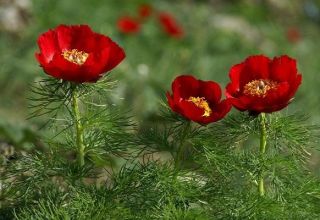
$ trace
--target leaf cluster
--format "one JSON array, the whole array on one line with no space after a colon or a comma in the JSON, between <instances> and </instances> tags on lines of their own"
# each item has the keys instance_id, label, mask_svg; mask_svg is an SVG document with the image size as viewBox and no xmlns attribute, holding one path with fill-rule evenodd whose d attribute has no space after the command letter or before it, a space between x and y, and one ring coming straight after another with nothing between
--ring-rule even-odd
<instances>
[{"instance_id":1,"label":"leaf cluster","mask_svg":"<svg viewBox=\"0 0 320 220\"><path fill-rule=\"evenodd\" d=\"M167 164L160 165L153 162L146 164L138 164L122 167L119 173L112 175L112 181L99 188L80 184L74 185L67 191L63 191L54 185L41 187L39 191L41 195L36 202L26 202L15 209L15 217L18 219L42 219L50 217L50 219L151 219L171 219L175 216L178 219L189 216L189 220L193 216L204 216L204 212L199 208L204 205L201 201L203 185L199 184L196 176L185 173L177 173Z\"/></svg>"}]
</instances>

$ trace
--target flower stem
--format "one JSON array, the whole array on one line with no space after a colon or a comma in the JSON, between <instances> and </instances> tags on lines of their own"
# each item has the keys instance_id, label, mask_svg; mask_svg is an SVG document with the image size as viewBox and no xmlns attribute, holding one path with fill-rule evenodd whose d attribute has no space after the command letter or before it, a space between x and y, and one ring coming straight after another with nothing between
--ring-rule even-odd
<instances>
[{"instance_id":1,"label":"flower stem","mask_svg":"<svg viewBox=\"0 0 320 220\"><path fill-rule=\"evenodd\" d=\"M180 136L180 141L179 139L176 153L174 160L175 158L175 166L176 170L180 170L183 166L183 162L185 158L185 151L184 147L186 140L186 138L189 132L190 132L191 124L190 122L185 122L187 123L183 125Z\"/></svg>"},{"instance_id":2,"label":"flower stem","mask_svg":"<svg viewBox=\"0 0 320 220\"><path fill-rule=\"evenodd\" d=\"M181 141L180 143L179 141L179 145L177 149L175 160L175 168L178 170L180 170L182 165L184 151L183 150L183 144L185 144Z\"/></svg>"},{"instance_id":3,"label":"flower stem","mask_svg":"<svg viewBox=\"0 0 320 220\"><path fill-rule=\"evenodd\" d=\"M81 118L80 114L79 105L78 95L76 89L74 89L72 93L72 107L75 120L74 125L75 123L76 135L76 144L78 151L78 160L80 167L84 166L84 149L85 149L83 133L83 127L81 123Z\"/></svg>"},{"instance_id":4,"label":"flower stem","mask_svg":"<svg viewBox=\"0 0 320 220\"><path fill-rule=\"evenodd\" d=\"M266 118L265 113L261 113L260 116L260 154L260 159L263 160L266 149L267 138L266 125ZM258 187L260 197L265 195L264 180L263 169L260 161L260 169Z\"/></svg>"}]
</instances>

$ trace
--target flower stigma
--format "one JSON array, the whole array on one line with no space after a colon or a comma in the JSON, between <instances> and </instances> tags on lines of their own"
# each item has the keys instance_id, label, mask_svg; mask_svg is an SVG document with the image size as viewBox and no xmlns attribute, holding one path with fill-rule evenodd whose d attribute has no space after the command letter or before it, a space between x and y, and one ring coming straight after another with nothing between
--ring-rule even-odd
<instances>
[{"instance_id":1,"label":"flower stigma","mask_svg":"<svg viewBox=\"0 0 320 220\"><path fill-rule=\"evenodd\" d=\"M196 106L204 110L204 114L201 116L205 117L209 117L211 115L212 111L208 103L204 97L192 97L191 95L187 101L194 103Z\"/></svg>"},{"instance_id":2,"label":"flower stigma","mask_svg":"<svg viewBox=\"0 0 320 220\"><path fill-rule=\"evenodd\" d=\"M278 85L278 83L274 81L267 79L258 79L260 80L255 80L251 81L244 86L244 91L242 92L246 95L260 97L264 98L270 90L276 89Z\"/></svg>"},{"instance_id":3,"label":"flower stigma","mask_svg":"<svg viewBox=\"0 0 320 220\"><path fill-rule=\"evenodd\" d=\"M76 49L71 49L73 50L65 50L62 52L62 56L68 61L78 65L83 65L86 61L89 55L88 53L81 51L80 51Z\"/></svg>"}]
</instances>

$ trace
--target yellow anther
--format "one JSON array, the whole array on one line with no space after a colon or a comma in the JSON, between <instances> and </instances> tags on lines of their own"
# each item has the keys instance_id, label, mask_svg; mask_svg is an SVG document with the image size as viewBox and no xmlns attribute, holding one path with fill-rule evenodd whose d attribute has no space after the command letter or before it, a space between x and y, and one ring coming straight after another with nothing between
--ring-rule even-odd
<instances>
[{"instance_id":1,"label":"yellow anther","mask_svg":"<svg viewBox=\"0 0 320 220\"><path fill-rule=\"evenodd\" d=\"M274 89L277 87L278 83L274 81L266 79L261 79L259 80L254 80L246 84L244 87L243 93L246 95L260 97L265 98L268 92L269 91Z\"/></svg>"},{"instance_id":2,"label":"yellow anther","mask_svg":"<svg viewBox=\"0 0 320 220\"><path fill-rule=\"evenodd\" d=\"M71 50L65 50L62 52L62 56L67 60L70 62L74 63L78 65L83 65L86 61L89 55L88 53L81 51L76 50L78 49L73 49Z\"/></svg>"},{"instance_id":3,"label":"yellow anther","mask_svg":"<svg viewBox=\"0 0 320 220\"><path fill-rule=\"evenodd\" d=\"M208 103L204 97L192 97L191 95L187 101L194 103L196 106L204 110L204 114L201 116L205 117L209 117L211 115L212 111Z\"/></svg>"}]
</instances>

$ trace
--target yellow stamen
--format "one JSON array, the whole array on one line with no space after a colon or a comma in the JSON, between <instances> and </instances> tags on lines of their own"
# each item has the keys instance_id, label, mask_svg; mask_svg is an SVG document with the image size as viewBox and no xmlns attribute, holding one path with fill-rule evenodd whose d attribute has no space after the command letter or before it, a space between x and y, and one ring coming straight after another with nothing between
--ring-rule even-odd
<instances>
[{"instance_id":1,"label":"yellow stamen","mask_svg":"<svg viewBox=\"0 0 320 220\"><path fill-rule=\"evenodd\" d=\"M201 116L205 117L209 117L211 115L212 111L208 103L204 97L192 97L191 95L187 101L194 103L196 106L204 110L204 114Z\"/></svg>"},{"instance_id":2,"label":"yellow stamen","mask_svg":"<svg viewBox=\"0 0 320 220\"><path fill-rule=\"evenodd\" d=\"M62 56L67 60L70 62L74 63L78 65L83 65L86 61L89 55L88 53L81 51L76 50L78 49L73 49L71 50L65 50L62 52Z\"/></svg>"},{"instance_id":3,"label":"yellow stamen","mask_svg":"<svg viewBox=\"0 0 320 220\"><path fill-rule=\"evenodd\" d=\"M278 84L277 82L267 79L261 79L259 80L254 80L248 83L244 86L244 91L242 92L246 95L255 96L265 98L268 92L269 91L277 88Z\"/></svg>"}]
</instances>

